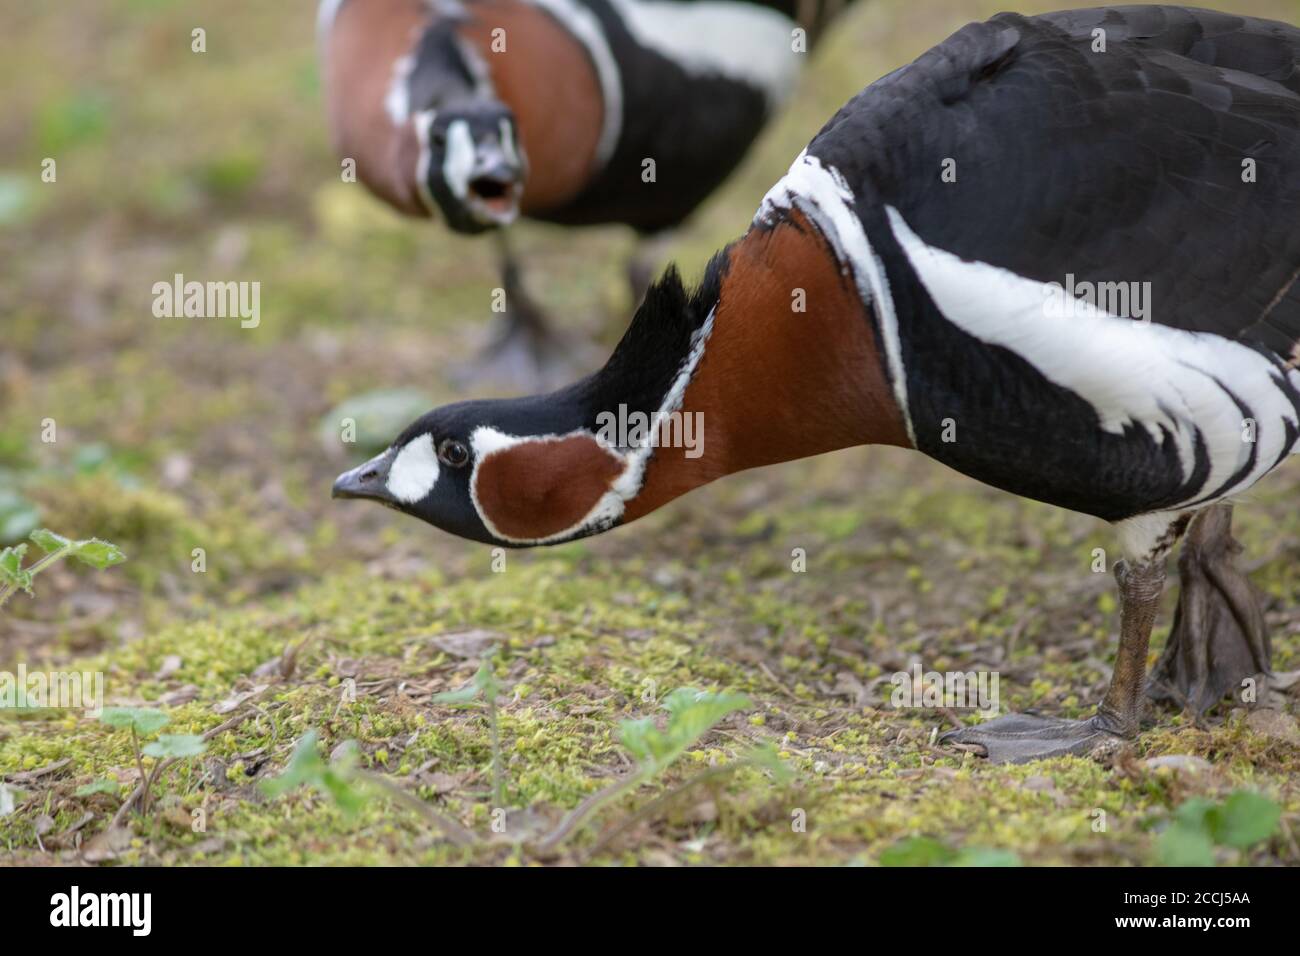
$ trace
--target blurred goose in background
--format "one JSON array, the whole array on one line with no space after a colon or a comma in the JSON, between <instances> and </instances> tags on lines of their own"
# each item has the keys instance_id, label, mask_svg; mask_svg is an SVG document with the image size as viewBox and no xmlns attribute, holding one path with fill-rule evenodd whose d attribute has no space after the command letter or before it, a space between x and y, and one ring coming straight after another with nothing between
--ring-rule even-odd
<instances>
[{"instance_id":1,"label":"blurred goose in background","mask_svg":"<svg viewBox=\"0 0 1300 956\"><path fill-rule=\"evenodd\" d=\"M552 331L525 291L520 268L501 231L520 216L566 225L627 224L644 238L627 271L637 299L648 284L665 232L680 224L734 170L794 84L806 52L847 0L431 0L324 0L319 7L318 32L330 129L338 156L355 160L358 178L376 195L406 215L439 218L458 233L497 232L505 298L504 324L486 358L470 368L481 377L529 388L571 373L571 350Z\"/></svg>"}]
</instances>

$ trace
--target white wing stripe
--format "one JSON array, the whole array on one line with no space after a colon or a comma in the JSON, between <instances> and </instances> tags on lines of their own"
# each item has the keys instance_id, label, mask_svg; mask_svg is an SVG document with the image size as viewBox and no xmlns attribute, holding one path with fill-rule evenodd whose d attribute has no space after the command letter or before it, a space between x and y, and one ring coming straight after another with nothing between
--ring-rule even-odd
<instances>
[{"instance_id":1,"label":"white wing stripe","mask_svg":"<svg viewBox=\"0 0 1300 956\"><path fill-rule=\"evenodd\" d=\"M1220 496L1243 490L1264 475L1283 452L1287 441L1285 423L1296 424L1296 410L1277 380L1277 367L1260 352L1222 336L1119 318L1081 300L1052 301L1067 294L1061 285L1039 282L979 261L969 261L923 242L894 207L886 206L891 228L923 286L945 319L985 343L1005 347L1025 359L1050 381L1074 392L1094 406L1104 429L1121 434L1126 426L1140 426L1158 442L1166 429L1176 440L1185 481L1192 471L1197 434L1204 441L1211 472L1197 494L1217 490L1251 459L1242 410L1226 389L1231 389L1255 421L1253 433L1257 458L1249 473Z\"/></svg>"}]
</instances>

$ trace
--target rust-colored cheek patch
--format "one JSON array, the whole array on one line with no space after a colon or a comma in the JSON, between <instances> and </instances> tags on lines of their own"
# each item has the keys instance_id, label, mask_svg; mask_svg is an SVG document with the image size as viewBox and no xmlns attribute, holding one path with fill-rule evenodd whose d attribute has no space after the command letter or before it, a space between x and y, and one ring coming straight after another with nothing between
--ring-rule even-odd
<instances>
[{"instance_id":1,"label":"rust-colored cheek patch","mask_svg":"<svg viewBox=\"0 0 1300 956\"><path fill-rule=\"evenodd\" d=\"M624 463L591 437L576 435L560 439L527 441L489 455L478 464L474 477L475 496L482 513L502 536L528 540L546 538L571 528L590 512L624 469Z\"/></svg>"}]
</instances>

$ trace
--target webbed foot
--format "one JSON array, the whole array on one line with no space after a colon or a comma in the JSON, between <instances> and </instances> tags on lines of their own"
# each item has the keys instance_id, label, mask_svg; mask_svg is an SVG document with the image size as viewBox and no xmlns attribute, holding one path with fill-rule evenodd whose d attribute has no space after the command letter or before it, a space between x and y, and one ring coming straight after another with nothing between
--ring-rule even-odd
<instances>
[{"instance_id":1,"label":"webbed foot","mask_svg":"<svg viewBox=\"0 0 1300 956\"><path fill-rule=\"evenodd\" d=\"M1146 691L1149 698L1183 707L1199 718L1230 692L1240 692L1248 679L1256 681L1256 700L1264 701L1270 669L1270 643L1260 605L1246 576L1236 566L1234 558L1243 548L1231 535L1232 505L1216 505L1197 514L1190 525L1179 560L1181 590L1173 626L1163 652L1152 672Z\"/></svg>"},{"instance_id":2,"label":"webbed foot","mask_svg":"<svg viewBox=\"0 0 1300 956\"><path fill-rule=\"evenodd\" d=\"M977 744L991 761L1017 763L1066 755L1091 755L1114 749L1125 739L1135 737L1139 728L1148 641L1165 578L1163 559L1138 565L1119 560L1113 567L1121 598L1121 631L1114 671L1107 691L1094 717L1081 721L1024 714L1012 714L943 735L942 741L960 745Z\"/></svg>"},{"instance_id":3,"label":"webbed foot","mask_svg":"<svg viewBox=\"0 0 1300 956\"><path fill-rule=\"evenodd\" d=\"M1122 737L1103 728L1103 720L1096 717L1081 721L1024 714L1009 714L974 726L949 732L940 737L941 742L963 745L977 745L984 749L984 754L992 763L1019 763L1068 755L1088 755L1112 750L1124 741Z\"/></svg>"}]
</instances>

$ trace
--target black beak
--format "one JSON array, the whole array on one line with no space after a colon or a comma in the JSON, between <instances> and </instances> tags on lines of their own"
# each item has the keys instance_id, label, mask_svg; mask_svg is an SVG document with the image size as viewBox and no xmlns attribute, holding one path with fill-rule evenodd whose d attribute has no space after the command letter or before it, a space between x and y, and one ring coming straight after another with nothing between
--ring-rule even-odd
<instances>
[{"instance_id":1,"label":"black beak","mask_svg":"<svg viewBox=\"0 0 1300 956\"><path fill-rule=\"evenodd\" d=\"M499 159L487 165L476 166L469 183L470 192L482 198L489 199L508 197L515 189L517 184L522 183L521 171L503 160Z\"/></svg>"},{"instance_id":2,"label":"black beak","mask_svg":"<svg viewBox=\"0 0 1300 956\"><path fill-rule=\"evenodd\" d=\"M387 481L394 452L390 449L376 457L338 476L332 487L332 498L352 498L369 499L391 504L396 502L387 489Z\"/></svg>"}]
</instances>

